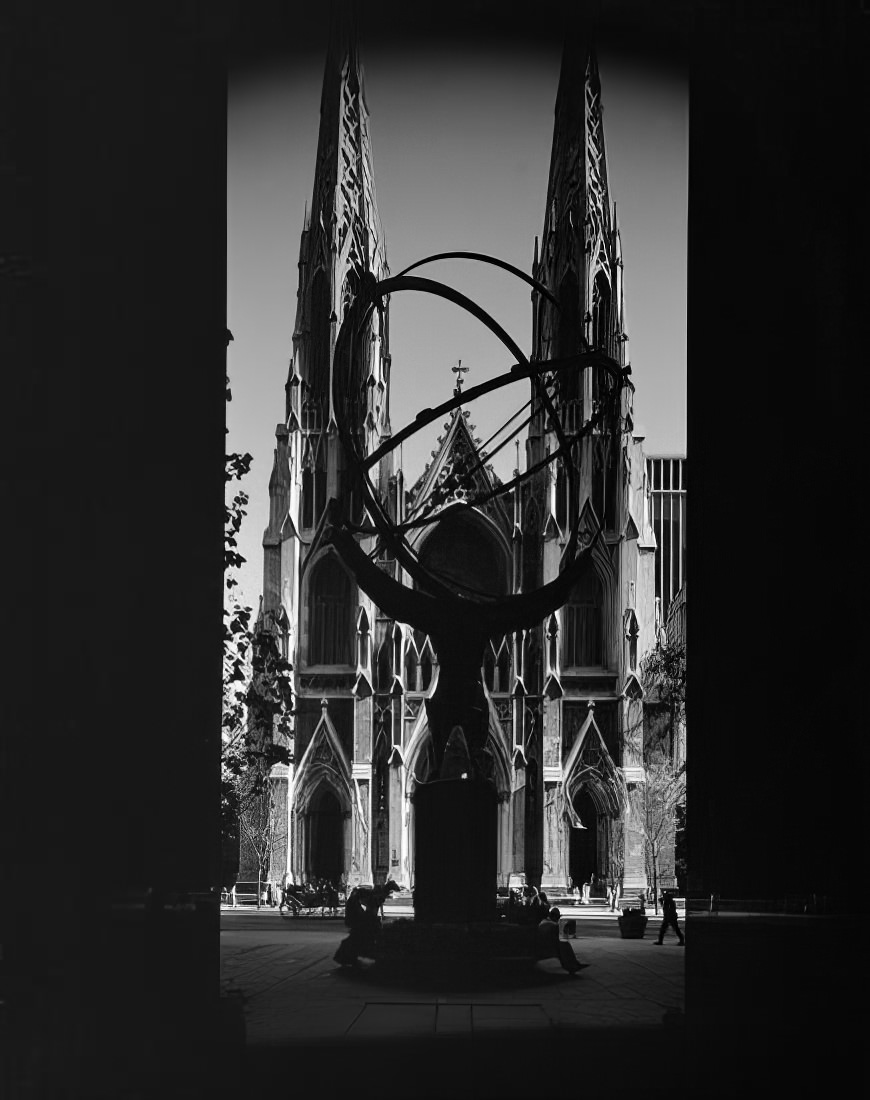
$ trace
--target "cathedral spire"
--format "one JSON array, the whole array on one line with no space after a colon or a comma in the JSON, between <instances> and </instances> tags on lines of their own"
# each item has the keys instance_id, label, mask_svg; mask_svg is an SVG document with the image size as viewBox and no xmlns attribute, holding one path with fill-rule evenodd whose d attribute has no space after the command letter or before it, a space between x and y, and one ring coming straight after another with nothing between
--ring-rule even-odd
<instances>
[{"instance_id":1,"label":"cathedral spire","mask_svg":"<svg viewBox=\"0 0 870 1100\"><path fill-rule=\"evenodd\" d=\"M320 117L312 197L306 208L298 259L299 278L292 358L287 380L285 417L290 439L287 460L298 483L293 503L299 532L314 531L328 499L344 499L357 522L361 498L354 481L356 474L336 440L336 426L349 412L334 407L334 349L341 325L364 282L389 277L384 240L376 201L370 123L357 35L356 0L333 0L320 104ZM374 312L355 345L355 370L364 381L366 397L358 429L368 450L376 449L389 433L389 389L388 308ZM360 409L359 394L354 394L354 410ZM386 463L383 476L389 479L392 467Z\"/></svg>"},{"instance_id":2,"label":"cathedral spire","mask_svg":"<svg viewBox=\"0 0 870 1100\"><path fill-rule=\"evenodd\" d=\"M301 380L299 402L310 404L310 426L328 427L336 417L331 405L332 354L338 330L363 278L370 275L379 280L389 274L376 198L368 106L365 99L363 70L358 49L356 3L338 0L331 7L329 38L321 95L320 118L313 193L301 239L295 345L296 369ZM382 383L382 360L387 353L385 335L376 317L373 335L371 373ZM373 410L373 422L377 428L386 417L386 399L379 410ZM306 421L303 408L299 409L300 424Z\"/></svg>"},{"instance_id":3,"label":"cathedral spire","mask_svg":"<svg viewBox=\"0 0 870 1100\"><path fill-rule=\"evenodd\" d=\"M607 173L600 74L593 37L588 24L575 20L566 35L555 107L554 129L546 207L537 276L560 300L561 308L556 317L540 299L536 304L541 323L536 325L538 357L549 358L575 353L585 347L600 347L612 353L615 349L617 316L608 303L618 301L617 257Z\"/></svg>"},{"instance_id":4,"label":"cathedral spire","mask_svg":"<svg viewBox=\"0 0 870 1100\"><path fill-rule=\"evenodd\" d=\"M357 4L351 0L335 0L331 10L329 43L322 90L316 171L312 203L312 221L322 229L325 244L359 271L374 270L385 261L382 231L376 203L368 108L365 97L363 68L359 56L357 28Z\"/></svg>"},{"instance_id":5,"label":"cathedral spire","mask_svg":"<svg viewBox=\"0 0 870 1100\"><path fill-rule=\"evenodd\" d=\"M607 173L600 74L592 32L587 21L574 19L565 39L556 102L547 199L536 277L558 300L558 308L549 300L533 292L533 356L542 361L567 358L589 350L601 351L619 363L624 363L621 256ZM577 518L586 499L595 501L596 514L612 525L616 518L614 465L619 457L602 437L586 438L577 453L577 475L572 492L566 464L560 460L551 488L551 516L557 528L564 531ZM599 367L591 366L561 373L555 381L555 398L563 427L573 432L587 424L599 408L607 377ZM530 428L528 460L537 463L558 444L542 407L538 406Z\"/></svg>"},{"instance_id":6,"label":"cathedral spire","mask_svg":"<svg viewBox=\"0 0 870 1100\"><path fill-rule=\"evenodd\" d=\"M543 237L543 258L551 276L559 274L555 269L570 267L579 275L583 265L583 254L589 254L593 264L605 258L599 253L609 245L611 233L610 198L608 189L600 79L596 51L590 30L582 24L574 24L568 34L564 45L555 112L554 131Z\"/></svg>"}]
</instances>

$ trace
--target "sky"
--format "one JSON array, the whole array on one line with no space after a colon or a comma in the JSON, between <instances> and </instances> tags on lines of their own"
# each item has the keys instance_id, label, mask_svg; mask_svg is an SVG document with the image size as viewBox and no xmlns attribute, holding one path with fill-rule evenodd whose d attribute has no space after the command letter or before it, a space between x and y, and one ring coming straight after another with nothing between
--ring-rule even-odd
<instances>
[{"instance_id":1,"label":"sky","mask_svg":"<svg viewBox=\"0 0 870 1100\"><path fill-rule=\"evenodd\" d=\"M483 49L455 43L449 49L428 40L407 43L401 51L366 44L361 43L378 206L392 273L428 255L449 250L485 252L530 272L535 238L543 228L560 56L558 43ZM313 42L298 43L272 61L231 71L228 110L227 240L228 254L227 319L234 338L227 353L233 399L227 410L227 449L253 455L252 471L240 484L251 498L238 545L247 562L239 572L239 598L256 608L262 584L262 535L268 521L268 481L272 466L275 427L284 417L284 394L296 311L297 265L305 208L312 198L326 32L325 19ZM639 63L598 42L609 190L617 205L623 251L627 350L635 386L634 421L648 454L684 454L686 445L686 247L688 192L688 93L686 76ZM393 294L390 307L391 421L395 433L422 408L449 399L456 378L451 369L461 358L467 387L507 371L511 355L483 326L451 305L429 295ZM526 352L531 352L531 288L505 271L467 261L441 261L414 272L452 285L486 308ZM468 406L477 435L484 439L527 399L527 384ZM418 478L442 428L440 421L402 446L407 486ZM494 462L496 473L506 481L517 459L511 445Z\"/></svg>"}]
</instances>

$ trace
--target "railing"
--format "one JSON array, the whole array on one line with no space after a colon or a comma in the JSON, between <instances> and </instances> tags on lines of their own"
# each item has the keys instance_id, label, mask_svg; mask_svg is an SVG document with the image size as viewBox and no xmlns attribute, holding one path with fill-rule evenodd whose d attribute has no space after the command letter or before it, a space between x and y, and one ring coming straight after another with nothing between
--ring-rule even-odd
<instances>
[{"instance_id":1,"label":"railing","mask_svg":"<svg viewBox=\"0 0 870 1100\"><path fill-rule=\"evenodd\" d=\"M772 898L722 898L717 893L708 896L688 898L686 906L688 913L702 915L717 916L721 914L736 913L754 915L772 914L817 915L832 912L835 908L827 896L818 894L804 895L789 895Z\"/></svg>"}]
</instances>

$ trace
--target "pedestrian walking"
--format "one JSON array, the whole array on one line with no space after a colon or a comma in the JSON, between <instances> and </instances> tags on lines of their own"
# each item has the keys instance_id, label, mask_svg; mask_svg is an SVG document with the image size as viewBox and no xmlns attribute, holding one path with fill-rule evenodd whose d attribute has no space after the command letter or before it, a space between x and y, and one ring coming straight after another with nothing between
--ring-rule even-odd
<instances>
[{"instance_id":1,"label":"pedestrian walking","mask_svg":"<svg viewBox=\"0 0 870 1100\"><path fill-rule=\"evenodd\" d=\"M672 891L666 890L661 893L661 902L663 909L663 919L659 933L658 940L652 941L657 945L662 945L665 932L669 927L677 934L679 947L684 945L684 936L678 924L675 898Z\"/></svg>"}]
</instances>

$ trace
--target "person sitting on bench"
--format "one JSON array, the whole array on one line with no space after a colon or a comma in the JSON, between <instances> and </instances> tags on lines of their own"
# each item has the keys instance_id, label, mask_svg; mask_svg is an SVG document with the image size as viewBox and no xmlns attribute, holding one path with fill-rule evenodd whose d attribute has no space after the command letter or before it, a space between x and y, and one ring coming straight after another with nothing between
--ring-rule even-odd
<instances>
[{"instance_id":1,"label":"person sitting on bench","mask_svg":"<svg viewBox=\"0 0 870 1100\"><path fill-rule=\"evenodd\" d=\"M537 925L536 934L536 956L538 960L550 958L556 958L568 973L574 974L589 965L579 963L570 944L560 939L559 932L559 921L561 914L558 908L554 907L549 910L549 914Z\"/></svg>"}]
</instances>

